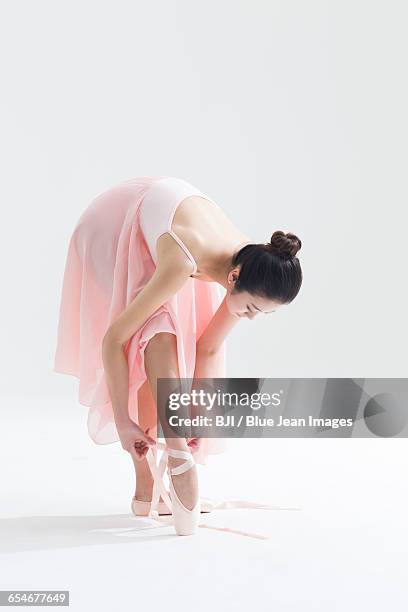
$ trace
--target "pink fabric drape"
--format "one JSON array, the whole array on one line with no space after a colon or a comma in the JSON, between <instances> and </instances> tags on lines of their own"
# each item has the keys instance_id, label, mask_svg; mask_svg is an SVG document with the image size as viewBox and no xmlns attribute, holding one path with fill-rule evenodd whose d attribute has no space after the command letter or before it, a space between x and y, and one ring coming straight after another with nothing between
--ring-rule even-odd
<instances>
[{"instance_id":1,"label":"pink fabric drape","mask_svg":"<svg viewBox=\"0 0 408 612\"><path fill-rule=\"evenodd\" d=\"M108 444L119 440L113 416L113 412L102 361L102 339L109 326L144 287L154 272L155 267L140 226L138 216L139 207L148 189L158 177L138 177L121 183L95 197L78 220L69 242L62 286L54 366L53 371L76 376L79 380L79 402L89 408L87 424L90 437L96 444ZM146 379L144 352L147 342L157 331L168 331L176 334L180 377L192 378L194 374L196 343L222 301L220 286L190 278L177 294L155 311L144 324L128 341L125 348L129 366L129 415L138 422L138 390ZM204 439L200 449L195 455L196 462L205 464L207 455L222 452L226 442L222 439ZM217 377L226 377L225 341L220 350L216 367Z\"/></svg>"}]
</instances>

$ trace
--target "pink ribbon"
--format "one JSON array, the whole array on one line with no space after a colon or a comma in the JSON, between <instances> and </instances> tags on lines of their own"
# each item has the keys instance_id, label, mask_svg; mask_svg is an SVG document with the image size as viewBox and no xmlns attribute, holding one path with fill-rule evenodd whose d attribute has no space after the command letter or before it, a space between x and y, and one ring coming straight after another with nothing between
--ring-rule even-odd
<instances>
[{"instance_id":1,"label":"pink ribbon","mask_svg":"<svg viewBox=\"0 0 408 612\"><path fill-rule=\"evenodd\" d=\"M158 441L155 446L149 448L146 458L154 479L152 500L148 517L162 524L167 525L173 524L173 516L159 516L157 506L159 502L160 495L172 513L172 503L164 484L163 478L167 463L167 445ZM254 509L279 510L298 510L300 508L275 506L244 500L224 500L213 505L212 510L226 510L239 508ZM271 536L233 529L226 527L219 527L200 522L199 527L237 534L258 539L268 539ZM158 467L157 464L157 449L162 449L163 451Z\"/></svg>"}]
</instances>

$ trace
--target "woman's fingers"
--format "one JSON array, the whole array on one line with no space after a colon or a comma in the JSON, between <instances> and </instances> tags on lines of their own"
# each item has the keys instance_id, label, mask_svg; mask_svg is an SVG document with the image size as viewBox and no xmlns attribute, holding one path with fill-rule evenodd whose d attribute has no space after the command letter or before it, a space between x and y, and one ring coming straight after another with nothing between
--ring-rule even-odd
<instances>
[{"instance_id":1,"label":"woman's fingers","mask_svg":"<svg viewBox=\"0 0 408 612\"><path fill-rule=\"evenodd\" d=\"M135 452L138 459L139 460L143 460L145 457L149 449L149 446L145 444L146 445L139 445L135 444L134 449Z\"/></svg>"},{"instance_id":2,"label":"woman's fingers","mask_svg":"<svg viewBox=\"0 0 408 612\"><path fill-rule=\"evenodd\" d=\"M196 452L199 448L201 443L201 439L199 438L192 438L187 443L190 448L192 453Z\"/></svg>"},{"instance_id":3,"label":"woman's fingers","mask_svg":"<svg viewBox=\"0 0 408 612\"><path fill-rule=\"evenodd\" d=\"M137 461L140 461L144 459L150 447L156 444L156 440L152 437L148 435L150 428L149 426L145 431L140 429L140 436L137 437L131 446L130 451Z\"/></svg>"},{"instance_id":4,"label":"woman's fingers","mask_svg":"<svg viewBox=\"0 0 408 612\"><path fill-rule=\"evenodd\" d=\"M150 427L149 427L145 430L144 435L144 439L148 445L154 445L156 444L156 440L149 435L148 434Z\"/></svg>"},{"instance_id":5,"label":"woman's fingers","mask_svg":"<svg viewBox=\"0 0 408 612\"><path fill-rule=\"evenodd\" d=\"M133 456L136 461L140 461L143 460L144 457L141 455L136 447L131 447L129 450L130 454Z\"/></svg>"}]
</instances>

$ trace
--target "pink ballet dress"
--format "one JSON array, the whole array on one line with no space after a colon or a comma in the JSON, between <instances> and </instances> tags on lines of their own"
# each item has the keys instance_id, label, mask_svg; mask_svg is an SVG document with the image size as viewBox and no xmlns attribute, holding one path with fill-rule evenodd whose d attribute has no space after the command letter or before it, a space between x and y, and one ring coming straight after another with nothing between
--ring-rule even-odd
<instances>
[{"instance_id":1,"label":"pink ballet dress","mask_svg":"<svg viewBox=\"0 0 408 612\"><path fill-rule=\"evenodd\" d=\"M212 201L209 197L188 182L175 177L159 176L155 177L138 177L122 182L94 198L78 220L70 239L63 278L54 366L53 371L76 376L79 380L79 402L89 408L87 423L89 435L96 444L112 443L119 440L103 366L101 348L103 336L109 327L144 287L154 273L157 261L156 242L160 235L167 232L176 240L193 264L192 275L196 272L197 266L192 255L172 229L172 220L178 205L188 196L197 195ZM126 343L125 348L129 369L129 415L138 423L138 390L146 379L144 353L148 340L157 332L168 332L176 334L179 371L182 378L193 378L195 367L196 343L223 299L219 284L199 281L191 276L177 293L154 312ZM225 439L203 439L200 449L194 455L196 462L205 464L208 455L222 452L225 448ZM225 377L225 340L220 349L215 367L216 377Z\"/></svg>"}]
</instances>

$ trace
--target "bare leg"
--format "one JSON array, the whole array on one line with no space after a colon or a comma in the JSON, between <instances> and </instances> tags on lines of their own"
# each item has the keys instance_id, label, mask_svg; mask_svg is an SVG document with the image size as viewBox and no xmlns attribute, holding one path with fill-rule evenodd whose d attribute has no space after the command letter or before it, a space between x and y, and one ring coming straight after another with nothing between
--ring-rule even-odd
<instances>
[{"instance_id":1,"label":"bare leg","mask_svg":"<svg viewBox=\"0 0 408 612\"><path fill-rule=\"evenodd\" d=\"M138 390L138 424L144 430L148 427L155 428L157 425L156 403L152 394L148 378ZM138 500L143 501L152 501L153 478L146 459L137 462L132 455L136 477L136 486L135 495ZM156 431L148 432L152 437L156 437Z\"/></svg>"},{"instance_id":2,"label":"bare leg","mask_svg":"<svg viewBox=\"0 0 408 612\"><path fill-rule=\"evenodd\" d=\"M161 332L154 335L149 341L145 350L145 369L155 403L157 406L157 391L156 387L158 378L179 378L179 373L177 351L177 339L174 333ZM181 474L172 476L172 481L177 494L186 508L191 509L197 504L198 494L198 481L196 468L195 466ZM167 445L171 448L187 451L190 451L185 438L166 438ZM170 467L176 467L186 460L168 457L168 463Z\"/></svg>"}]
</instances>

